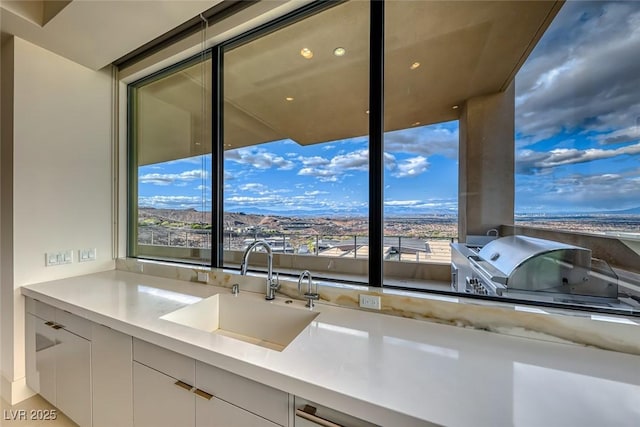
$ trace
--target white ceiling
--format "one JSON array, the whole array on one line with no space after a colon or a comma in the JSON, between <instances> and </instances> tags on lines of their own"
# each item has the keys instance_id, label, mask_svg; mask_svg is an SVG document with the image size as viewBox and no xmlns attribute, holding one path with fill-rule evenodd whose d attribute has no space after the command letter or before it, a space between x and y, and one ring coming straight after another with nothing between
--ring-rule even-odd
<instances>
[{"instance_id":1,"label":"white ceiling","mask_svg":"<svg viewBox=\"0 0 640 427\"><path fill-rule=\"evenodd\" d=\"M223 0L153 0L149 1L131 0L74 0L67 4L60 2L60 10L51 11L47 1L11 1L3 0L0 4L2 34L11 34L44 48L92 69L97 70L214 6Z\"/></svg>"}]
</instances>

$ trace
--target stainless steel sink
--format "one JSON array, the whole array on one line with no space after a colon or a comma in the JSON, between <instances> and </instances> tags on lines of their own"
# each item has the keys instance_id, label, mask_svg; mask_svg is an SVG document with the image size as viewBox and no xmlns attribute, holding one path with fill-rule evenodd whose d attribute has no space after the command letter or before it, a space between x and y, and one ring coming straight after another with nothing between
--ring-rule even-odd
<instances>
[{"instance_id":1,"label":"stainless steel sink","mask_svg":"<svg viewBox=\"0 0 640 427\"><path fill-rule=\"evenodd\" d=\"M318 313L301 308L287 306L254 298L246 295L235 296L226 294L218 294L165 315L160 318L211 333L223 335L246 342L275 350L281 351L314 320Z\"/></svg>"}]
</instances>

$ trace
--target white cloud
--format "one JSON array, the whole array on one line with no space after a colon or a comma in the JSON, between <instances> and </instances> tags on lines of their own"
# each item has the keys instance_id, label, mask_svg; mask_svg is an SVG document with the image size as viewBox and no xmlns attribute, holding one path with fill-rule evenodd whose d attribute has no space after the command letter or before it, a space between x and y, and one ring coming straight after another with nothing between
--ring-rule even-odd
<instances>
[{"instance_id":1,"label":"white cloud","mask_svg":"<svg viewBox=\"0 0 640 427\"><path fill-rule=\"evenodd\" d=\"M329 192L325 191L316 190L312 191L306 191L304 194L304 195L309 196L315 196L323 194L329 194Z\"/></svg>"},{"instance_id":2,"label":"white cloud","mask_svg":"<svg viewBox=\"0 0 640 427\"><path fill-rule=\"evenodd\" d=\"M334 171L326 169L316 169L309 167L306 168L303 168L298 171L298 175L303 176L310 176L317 177L320 181L325 182L336 182L340 173L339 171Z\"/></svg>"},{"instance_id":3,"label":"white cloud","mask_svg":"<svg viewBox=\"0 0 640 427\"><path fill-rule=\"evenodd\" d=\"M275 154L260 148L242 148L234 150L229 150L225 152L225 161L231 161L239 164L250 165L258 169L268 169L274 167L280 170L291 170L295 165L295 163Z\"/></svg>"},{"instance_id":4,"label":"white cloud","mask_svg":"<svg viewBox=\"0 0 640 427\"><path fill-rule=\"evenodd\" d=\"M312 176L316 177L323 182L335 182L340 178L347 175L348 171L364 171L368 170L368 149L363 149L345 153L340 153L330 159L325 159L318 156L307 158L301 158L302 163L308 165L298 171L298 175L303 176Z\"/></svg>"},{"instance_id":5,"label":"white cloud","mask_svg":"<svg viewBox=\"0 0 640 427\"><path fill-rule=\"evenodd\" d=\"M561 166L589 162L603 159L607 159L624 155L636 155L640 154L640 143L612 149L596 149L594 148L582 150L561 148L552 150L549 152L538 152L526 149L516 152L516 172L522 174L527 174L544 173L546 170Z\"/></svg>"},{"instance_id":6,"label":"white cloud","mask_svg":"<svg viewBox=\"0 0 640 427\"><path fill-rule=\"evenodd\" d=\"M519 136L518 145L523 147L551 137L563 131L587 130L599 133L598 141L605 143L628 142L638 138L637 134L624 136L619 130L637 127L640 116L640 62L637 58L640 50L640 2L576 2L566 2L530 57L516 77L516 130Z\"/></svg>"},{"instance_id":7,"label":"white cloud","mask_svg":"<svg viewBox=\"0 0 640 427\"><path fill-rule=\"evenodd\" d=\"M208 172L200 169L187 171L175 174L175 173L170 174L154 173L144 174L138 178L139 183L144 183L158 185L170 185L176 182L192 181L198 179L208 179Z\"/></svg>"},{"instance_id":8,"label":"white cloud","mask_svg":"<svg viewBox=\"0 0 640 427\"><path fill-rule=\"evenodd\" d=\"M256 192L263 191L268 188L263 184L257 183L247 183L240 186L239 189L243 191L249 191Z\"/></svg>"},{"instance_id":9,"label":"white cloud","mask_svg":"<svg viewBox=\"0 0 640 427\"><path fill-rule=\"evenodd\" d=\"M198 208L203 209L203 203L204 205L204 210L211 208L211 200L207 199L203 200L200 196L169 196L158 195L154 196L140 196L137 201L140 207L168 208L171 209L187 209L192 208L194 209Z\"/></svg>"},{"instance_id":10,"label":"white cloud","mask_svg":"<svg viewBox=\"0 0 640 427\"><path fill-rule=\"evenodd\" d=\"M429 166L429 162L425 157L421 156L416 156L418 157L409 158L402 161L398 163L392 174L395 177L401 178L417 176L423 173L427 170Z\"/></svg>"},{"instance_id":11,"label":"white cloud","mask_svg":"<svg viewBox=\"0 0 640 427\"><path fill-rule=\"evenodd\" d=\"M414 206L420 204L424 203L423 202L419 200L387 200L389 201L384 201L384 205L387 206Z\"/></svg>"},{"instance_id":12,"label":"white cloud","mask_svg":"<svg viewBox=\"0 0 640 427\"><path fill-rule=\"evenodd\" d=\"M391 153L405 153L416 154L428 157L436 154L455 159L458 157L458 147L459 143L458 128L457 124L441 124L405 129L386 133L384 139L384 150Z\"/></svg>"},{"instance_id":13,"label":"white cloud","mask_svg":"<svg viewBox=\"0 0 640 427\"><path fill-rule=\"evenodd\" d=\"M549 210L548 206L561 207L565 210L569 208L578 211L582 210L593 211L620 210L639 206L640 196L640 168L622 173L600 174L573 174L566 176L558 177L551 175L536 178L536 188L524 186L519 187L516 197L523 200L518 203L520 210Z\"/></svg>"},{"instance_id":14,"label":"white cloud","mask_svg":"<svg viewBox=\"0 0 640 427\"><path fill-rule=\"evenodd\" d=\"M320 156L305 157L301 156L297 159L302 162L303 166L307 167L322 166L326 165L330 163L330 160L327 159Z\"/></svg>"}]
</instances>

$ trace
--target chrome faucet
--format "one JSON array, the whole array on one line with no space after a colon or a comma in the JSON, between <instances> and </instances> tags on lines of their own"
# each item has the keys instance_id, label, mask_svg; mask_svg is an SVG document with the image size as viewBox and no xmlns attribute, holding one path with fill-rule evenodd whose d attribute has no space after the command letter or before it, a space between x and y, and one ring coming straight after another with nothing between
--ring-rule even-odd
<instances>
[{"instance_id":1,"label":"chrome faucet","mask_svg":"<svg viewBox=\"0 0 640 427\"><path fill-rule=\"evenodd\" d=\"M273 255L271 247L265 240L257 240L247 247L243 255L241 266L241 275L246 275L248 266L248 261L251 251L255 249L256 247L261 246L267 251L267 268L266 291L265 300L273 300L275 297L275 292L280 286L278 277L273 278Z\"/></svg>"},{"instance_id":2,"label":"chrome faucet","mask_svg":"<svg viewBox=\"0 0 640 427\"><path fill-rule=\"evenodd\" d=\"M299 276L298 285L298 292L302 294L302 282L306 277L308 281L307 286L307 291L303 294L307 301L306 307L313 309L314 305L314 301L319 299L318 289L318 285L319 284L315 283L315 292L313 292L313 280L311 274L308 270L304 270Z\"/></svg>"}]
</instances>

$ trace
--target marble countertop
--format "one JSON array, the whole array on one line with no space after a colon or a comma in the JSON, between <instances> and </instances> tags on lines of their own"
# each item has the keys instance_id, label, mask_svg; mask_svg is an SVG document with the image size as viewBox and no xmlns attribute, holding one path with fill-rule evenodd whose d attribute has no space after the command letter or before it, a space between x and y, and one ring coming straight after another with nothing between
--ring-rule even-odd
<instances>
[{"instance_id":1,"label":"marble countertop","mask_svg":"<svg viewBox=\"0 0 640 427\"><path fill-rule=\"evenodd\" d=\"M274 387L381 425L397 427L406 425L487 426L640 426L640 357L592 348L538 341L322 304L315 306L320 315L281 352L160 319L164 315L217 293L228 293L230 289L114 270L101 273L24 286L22 294L139 338ZM266 304L261 295L241 291L241 297L260 299ZM284 298L278 297L273 304L284 304ZM303 302L294 301L293 305L302 309Z\"/></svg>"}]
</instances>

